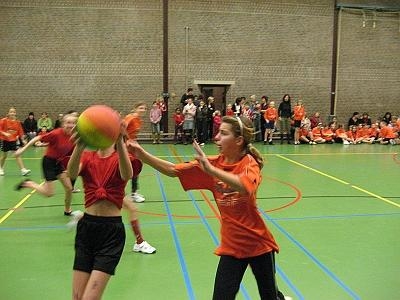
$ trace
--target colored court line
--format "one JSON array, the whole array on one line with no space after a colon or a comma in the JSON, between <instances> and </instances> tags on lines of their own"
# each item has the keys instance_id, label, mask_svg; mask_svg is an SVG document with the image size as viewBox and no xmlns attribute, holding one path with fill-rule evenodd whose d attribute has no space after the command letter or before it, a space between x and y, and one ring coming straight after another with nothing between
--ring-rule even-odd
<instances>
[{"instance_id":1,"label":"colored court line","mask_svg":"<svg viewBox=\"0 0 400 300\"><path fill-rule=\"evenodd\" d=\"M351 299L362 299L331 271L311 253L311 252L292 236L281 226L273 219L267 214L264 212L260 210L266 220L270 222L282 233L303 252L307 256L325 273L333 280L353 298Z\"/></svg>"},{"instance_id":2,"label":"colored court line","mask_svg":"<svg viewBox=\"0 0 400 300\"><path fill-rule=\"evenodd\" d=\"M169 206L165 192L164 186L160 177L160 173L156 171L156 177L162 194L164 205L168 215L168 219L172 234L175 246L183 275L186 288L188 295L188 299L192 300L196 299L194 293L187 267L184 257L183 253L182 248L179 241L178 236L173 218L171 214L171 210Z\"/></svg>"},{"instance_id":3,"label":"colored court line","mask_svg":"<svg viewBox=\"0 0 400 300\"><path fill-rule=\"evenodd\" d=\"M28 194L19 202L6 213L0 220L0 224L1 224L16 210L28 200L32 195L32 194L36 192L36 190L33 190ZM43 184L42 182L41 185Z\"/></svg>"},{"instance_id":4,"label":"colored court line","mask_svg":"<svg viewBox=\"0 0 400 300\"><path fill-rule=\"evenodd\" d=\"M301 300L305 299L303 296L294 284L278 265L276 265L276 270L283 280L292 290L298 297ZM198 206L193 196L193 192L189 192L190 197L193 204L200 215L203 222L207 223L206 227L212 237L215 244L216 245L220 244L219 243L218 239L211 229L204 215ZM205 193L201 190L200 192L204 200L208 205L218 219L220 220L220 214ZM250 299L247 291L243 283L240 284L240 289L245 299ZM293 204L301 199L301 191L295 188L297 195L294 201L283 207L285 207ZM181 158L176 151L176 147L170 147L170 149L175 155L178 161L182 162ZM269 177L269 179L278 181L282 183L280 180ZM289 186L293 187L292 185L288 184Z\"/></svg>"},{"instance_id":5,"label":"colored court line","mask_svg":"<svg viewBox=\"0 0 400 300\"><path fill-rule=\"evenodd\" d=\"M339 182L343 184L351 186L351 187L376 198L387 203L400 208L400 204L394 202L378 195L373 193L354 185L330 175L315 169L307 166L301 163L295 161L291 159L285 157L281 155L277 154L276 156L280 158L290 162L297 165L314 172L318 174L331 179Z\"/></svg>"},{"instance_id":6,"label":"colored court line","mask_svg":"<svg viewBox=\"0 0 400 300\"><path fill-rule=\"evenodd\" d=\"M291 159L290 159L278 154L274 155L280 158L288 161L292 163L300 166L304 168L319 174L320 175L327 177L331 179L339 182L343 184L349 185L350 184L346 182L333 176L327 174L323 172L317 170L295 161Z\"/></svg>"}]
</instances>

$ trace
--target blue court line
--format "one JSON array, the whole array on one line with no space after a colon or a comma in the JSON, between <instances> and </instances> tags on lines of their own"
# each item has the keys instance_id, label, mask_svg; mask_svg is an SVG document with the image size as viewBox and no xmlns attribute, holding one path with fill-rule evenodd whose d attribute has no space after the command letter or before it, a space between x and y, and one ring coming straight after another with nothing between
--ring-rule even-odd
<instances>
[{"instance_id":1,"label":"blue court line","mask_svg":"<svg viewBox=\"0 0 400 300\"><path fill-rule=\"evenodd\" d=\"M292 282L289 278L283 271L279 266L276 266L276 270L279 275L280 275L283 280L290 288L300 300L304 300L305 299L304 297L298 289Z\"/></svg>"},{"instance_id":2,"label":"blue court line","mask_svg":"<svg viewBox=\"0 0 400 300\"><path fill-rule=\"evenodd\" d=\"M265 218L273 224L274 224L277 229L282 233L292 242L306 254L315 264L319 267L333 280L350 295L353 299L358 299L356 300L362 299L353 291L342 281L327 267L323 264L308 250L299 242L293 237L282 227L273 219L268 216L264 211L260 210L260 211Z\"/></svg>"},{"instance_id":3,"label":"blue court line","mask_svg":"<svg viewBox=\"0 0 400 300\"><path fill-rule=\"evenodd\" d=\"M196 299L194 293L187 267L183 254L176 230L174 221L171 212L167 199L163 183L160 177L160 174L157 170L156 175L157 179L162 195L165 208L167 212L169 224L171 229L174 242L181 268L186 286L187 291L189 299L193 300Z\"/></svg>"},{"instance_id":4,"label":"blue court line","mask_svg":"<svg viewBox=\"0 0 400 300\"><path fill-rule=\"evenodd\" d=\"M200 208L197 203L191 191L188 192L188 193L192 203L195 208L201 219L203 224L205 225L210 236L211 236L214 243L217 247L220 243L218 237L216 236L211 227ZM251 299L248 293L248 292L242 283L240 285L240 290L246 300L250 300Z\"/></svg>"},{"instance_id":5,"label":"blue court line","mask_svg":"<svg viewBox=\"0 0 400 300\"><path fill-rule=\"evenodd\" d=\"M215 245L215 246L219 246L220 242L218 238L213 231L203 213L197 203L191 191L188 192L188 193L192 203L199 215L201 219L203 224L206 226L207 230L212 238ZM240 291L243 295L246 300L250 300L251 299L244 285L241 282L240 287ZM187 156L184 156L186 161L188 160Z\"/></svg>"}]
</instances>

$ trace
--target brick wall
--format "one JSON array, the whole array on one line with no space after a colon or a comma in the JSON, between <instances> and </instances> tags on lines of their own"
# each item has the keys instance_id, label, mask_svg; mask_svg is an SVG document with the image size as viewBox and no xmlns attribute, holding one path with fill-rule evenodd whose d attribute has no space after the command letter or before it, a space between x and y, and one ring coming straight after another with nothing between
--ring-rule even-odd
<instances>
[{"instance_id":1,"label":"brick wall","mask_svg":"<svg viewBox=\"0 0 400 300\"><path fill-rule=\"evenodd\" d=\"M37 112L47 111L54 118L58 113L71 109L81 110L93 103L106 103L125 114L130 110L133 102L145 100L150 104L162 90L162 0L120 0L112 1L90 0L0 0L0 114L4 115L10 106L15 106L22 120L29 111ZM211 80L236 81L227 94L229 103L238 96L267 95L279 101L284 93L289 93L295 98L302 97L309 112L319 111L325 116L329 116L330 102L333 15L334 1L323 0L221 1L205 1L169 0L169 92L177 96L169 100L171 111L188 85L193 87L198 94L197 86L193 85L194 80ZM347 121L352 111L369 111L374 118L389 110L398 115L399 86L400 40L398 16L378 14L376 28L372 29L370 22L366 28L362 28L362 16L353 12L342 11L341 24L337 101L336 112L340 121ZM186 38L190 41L186 49ZM184 28L189 27L187 36Z\"/></svg>"}]
</instances>

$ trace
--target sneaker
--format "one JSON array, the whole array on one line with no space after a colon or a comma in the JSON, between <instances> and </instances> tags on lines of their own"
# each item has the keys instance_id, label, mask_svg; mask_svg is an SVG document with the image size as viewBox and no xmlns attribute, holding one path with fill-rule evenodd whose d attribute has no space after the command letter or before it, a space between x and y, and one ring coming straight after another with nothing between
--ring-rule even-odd
<instances>
[{"instance_id":1,"label":"sneaker","mask_svg":"<svg viewBox=\"0 0 400 300\"><path fill-rule=\"evenodd\" d=\"M3 169L1 167L0 169L0 176L4 176L5 174Z\"/></svg>"},{"instance_id":2,"label":"sneaker","mask_svg":"<svg viewBox=\"0 0 400 300\"><path fill-rule=\"evenodd\" d=\"M78 222L82 217L85 214L82 211L78 210L70 213L71 219L66 225L66 227L70 230L71 230L76 227L76 226Z\"/></svg>"},{"instance_id":3,"label":"sneaker","mask_svg":"<svg viewBox=\"0 0 400 300\"><path fill-rule=\"evenodd\" d=\"M349 145L351 143L349 141L345 140L343 140L343 144L345 145Z\"/></svg>"},{"instance_id":4,"label":"sneaker","mask_svg":"<svg viewBox=\"0 0 400 300\"><path fill-rule=\"evenodd\" d=\"M140 203L145 201L145 197L142 195L136 192L134 193L133 194L132 192L131 197L134 202Z\"/></svg>"},{"instance_id":5,"label":"sneaker","mask_svg":"<svg viewBox=\"0 0 400 300\"><path fill-rule=\"evenodd\" d=\"M284 295L281 291L278 291L278 297L276 297L280 300L292 300L292 297Z\"/></svg>"},{"instance_id":6,"label":"sneaker","mask_svg":"<svg viewBox=\"0 0 400 300\"><path fill-rule=\"evenodd\" d=\"M26 187L25 184L26 181L30 181L31 180L27 178L25 179L15 186L15 190L17 191L21 190L21 189Z\"/></svg>"},{"instance_id":7,"label":"sneaker","mask_svg":"<svg viewBox=\"0 0 400 300\"><path fill-rule=\"evenodd\" d=\"M156 252L156 248L155 248L148 243L149 242L144 241L143 242L139 244L135 243L133 247L133 251L135 252L139 252L147 254L152 254Z\"/></svg>"},{"instance_id":8,"label":"sneaker","mask_svg":"<svg viewBox=\"0 0 400 300\"><path fill-rule=\"evenodd\" d=\"M24 168L22 169L21 170L21 174L22 176L26 176L30 174L31 172L31 170Z\"/></svg>"},{"instance_id":9,"label":"sneaker","mask_svg":"<svg viewBox=\"0 0 400 300\"><path fill-rule=\"evenodd\" d=\"M78 188L73 188L72 193L79 193L82 191Z\"/></svg>"}]
</instances>

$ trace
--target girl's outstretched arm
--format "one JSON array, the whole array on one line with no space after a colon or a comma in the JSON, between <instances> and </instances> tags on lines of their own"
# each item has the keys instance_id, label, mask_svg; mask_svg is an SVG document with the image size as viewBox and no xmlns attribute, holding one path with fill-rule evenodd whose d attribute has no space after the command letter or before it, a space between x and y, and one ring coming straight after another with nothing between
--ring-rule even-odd
<instances>
[{"instance_id":1,"label":"girl's outstretched arm","mask_svg":"<svg viewBox=\"0 0 400 300\"><path fill-rule=\"evenodd\" d=\"M175 168L175 164L165 160L159 158L149 153L142 148L137 141L132 140L128 140L127 143L128 151L132 153L139 159L144 163L145 163L149 165L165 175L166 175L170 177L175 177L177 176Z\"/></svg>"}]
</instances>

